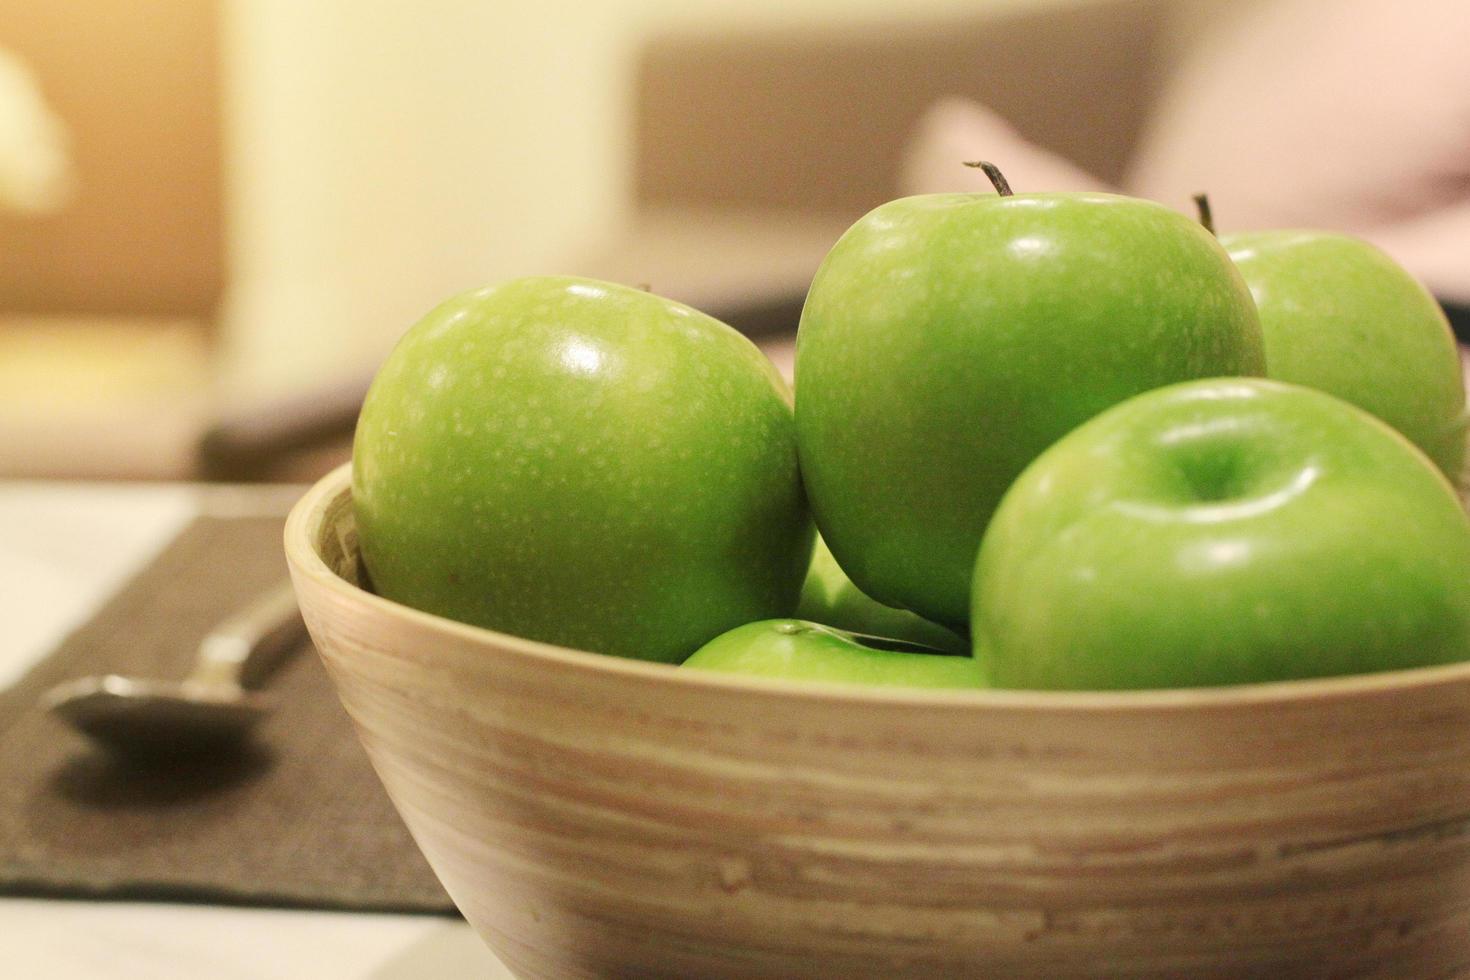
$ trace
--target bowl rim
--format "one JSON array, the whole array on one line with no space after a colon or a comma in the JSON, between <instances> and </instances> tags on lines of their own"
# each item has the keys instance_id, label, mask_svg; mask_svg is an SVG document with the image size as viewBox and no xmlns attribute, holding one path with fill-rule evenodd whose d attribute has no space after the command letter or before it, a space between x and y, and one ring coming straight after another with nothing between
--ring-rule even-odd
<instances>
[{"instance_id":1,"label":"bowl rim","mask_svg":"<svg viewBox=\"0 0 1470 980\"><path fill-rule=\"evenodd\" d=\"M303 576L349 605L365 605L379 614L405 620L435 633L477 643L490 643L504 656L694 691L729 691L794 700L952 710L1040 710L1073 713L1227 709L1343 699L1470 683L1470 660L1457 663L1341 676L1210 687L1113 691L1060 691L1008 689L942 689L870 686L817 681L796 683L781 679L706 671L683 671L676 665L618 657L564 647L464 623L397 603L348 582L326 564L314 544L316 532L335 503L351 493L352 462L345 462L323 476L301 496L291 510L283 532L286 556L294 576Z\"/></svg>"}]
</instances>

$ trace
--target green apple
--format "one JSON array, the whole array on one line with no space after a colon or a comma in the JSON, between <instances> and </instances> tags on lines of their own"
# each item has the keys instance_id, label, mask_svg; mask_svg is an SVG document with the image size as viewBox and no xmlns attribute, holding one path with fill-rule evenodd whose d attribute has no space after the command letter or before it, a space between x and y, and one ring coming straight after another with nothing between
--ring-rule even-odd
<instances>
[{"instance_id":1,"label":"green apple","mask_svg":"<svg viewBox=\"0 0 1470 980\"><path fill-rule=\"evenodd\" d=\"M458 295L434 310L408 332L378 372L362 409L354 444L353 493L361 551L373 585L381 595L419 609L520 636L598 652L673 662L735 625L794 610L811 552L813 533L797 466L791 393L770 362L747 338L703 313L637 289L570 277L532 277Z\"/></svg>"},{"instance_id":2,"label":"green apple","mask_svg":"<svg viewBox=\"0 0 1470 980\"><path fill-rule=\"evenodd\" d=\"M1221 240L1252 290L1263 329L1268 377L1325 390L1381 418L1418 445L1454 481L1460 481L1466 446L1465 389L1458 348L1443 311L1426 289L1388 255L1363 240L1339 234L1309 231L1274 231L1224 236Z\"/></svg>"},{"instance_id":3,"label":"green apple","mask_svg":"<svg viewBox=\"0 0 1470 980\"><path fill-rule=\"evenodd\" d=\"M986 687L979 663L969 656L947 655L919 645L863 635L796 619L777 619L746 624L714 638L683 663L685 668L800 680L891 686L969 688Z\"/></svg>"},{"instance_id":4,"label":"green apple","mask_svg":"<svg viewBox=\"0 0 1470 980\"><path fill-rule=\"evenodd\" d=\"M1387 425L1343 401L1313 389L1258 379L1216 379L1172 386L1138 396L1103 413L1056 443L1029 466L1007 493L984 538L975 571L972 626L976 652L997 687L1052 689L1136 689L1219 685L1367 672L1457 661L1470 657L1470 523L1450 483L1419 450Z\"/></svg>"},{"instance_id":5,"label":"green apple","mask_svg":"<svg viewBox=\"0 0 1470 980\"><path fill-rule=\"evenodd\" d=\"M797 432L802 469L818 526L842 567L865 594L943 623L962 627L968 617L971 574L982 533L1003 492L1031 459L1077 424L1133 394L1177 381L1209 376L1263 373L1261 332L1246 284L1214 237L1192 220L1158 204L1116 195L1090 193L1000 194L953 193L902 198L874 209L844 233L817 271L800 320L795 359Z\"/></svg>"},{"instance_id":6,"label":"green apple","mask_svg":"<svg viewBox=\"0 0 1470 980\"><path fill-rule=\"evenodd\" d=\"M851 632L913 642L949 653L970 655L970 641L942 625L925 620L911 612L884 605L862 593L842 570L823 539L818 535L811 565L802 589L794 617Z\"/></svg>"}]
</instances>

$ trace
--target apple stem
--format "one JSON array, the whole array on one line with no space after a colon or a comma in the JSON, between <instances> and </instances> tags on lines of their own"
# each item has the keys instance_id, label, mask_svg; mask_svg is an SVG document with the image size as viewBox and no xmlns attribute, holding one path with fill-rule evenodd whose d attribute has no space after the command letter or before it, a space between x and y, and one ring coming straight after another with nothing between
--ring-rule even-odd
<instances>
[{"instance_id":1,"label":"apple stem","mask_svg":"<svg viewBox=\"0 0 1470 980\"><path fill-rule=\"evenodd\" d=\"M1197 209L1199 222L1208 232L1218 237L1214 224L1208 196L1204 193L1198 193L1192 196Z\"/></svg>"},{"instance_id":2,"label":"apple stem","mask_svg":"<svg viewBox=\"0 0 1470 980\"><path fill-rule=\"evenodd\" d=\"M1000 196L1012 196L1013 192L1006 179L998 168L994 164L987 161L964 161L964 166L981 169L990 181Z\"/></svg>"}]
</instances>

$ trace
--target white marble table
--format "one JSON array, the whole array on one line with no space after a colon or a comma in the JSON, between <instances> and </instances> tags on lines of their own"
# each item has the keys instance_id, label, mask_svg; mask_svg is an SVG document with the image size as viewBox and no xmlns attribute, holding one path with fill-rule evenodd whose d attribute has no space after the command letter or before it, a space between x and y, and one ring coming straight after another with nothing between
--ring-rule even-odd
<instances>
[{"instance_id":1,"label":"white marble table","mask_svg":"<svg viewBox=\"0 0 1470 980\"><path fill-rule=\"evenodd\" d=\"M464 923L437 917L231 908L194 904L77 901L0 898L0 939L7 976L71 980L197 980L265 980L420 980L424 978L506 978L510 976ZM0 481L0 674L0 688L12 684L68 631L83 621L197 513L278 507L294 490L265 495L173 485L74 484Z\"/></svg>"}]
</instances>

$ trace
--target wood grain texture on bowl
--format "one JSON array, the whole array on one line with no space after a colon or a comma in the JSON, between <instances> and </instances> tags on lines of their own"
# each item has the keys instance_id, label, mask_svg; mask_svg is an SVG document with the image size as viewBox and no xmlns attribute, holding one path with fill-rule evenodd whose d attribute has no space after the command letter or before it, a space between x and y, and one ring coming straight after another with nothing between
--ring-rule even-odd
<instances>
[{"instance_id":1,"label":"wood grain texture on bowl","mask_svg":"<svg viewBox=\"0 0 1470 980\"><path fill-rule=\"evenodd\" d=\"M685 671L548 647L407 610L358 588L347 469L328 476L300 502L287 527L287 551L307 622L366 750L405 821L462 912L510 968L523 978L793 976L1470 976L1470 665L1231 689L1116 694L890 691L775 682Z\"/></svg>"}]
</instances>

